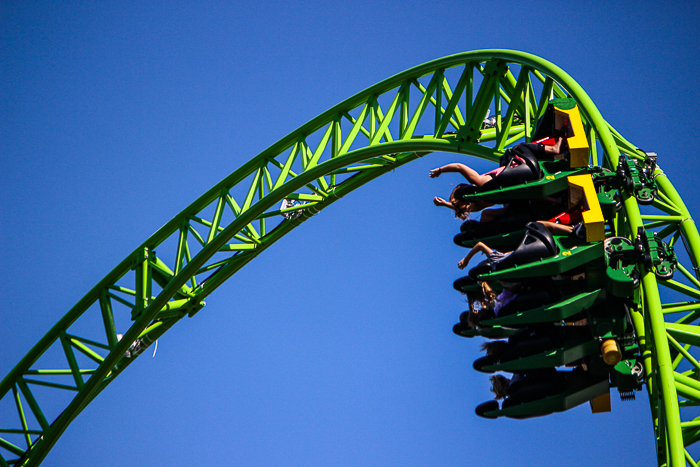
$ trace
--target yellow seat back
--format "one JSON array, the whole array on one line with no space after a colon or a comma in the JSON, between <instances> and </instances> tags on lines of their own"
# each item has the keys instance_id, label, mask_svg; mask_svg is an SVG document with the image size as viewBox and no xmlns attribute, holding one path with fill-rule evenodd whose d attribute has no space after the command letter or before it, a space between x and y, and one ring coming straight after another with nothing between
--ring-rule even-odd
<instances>
[{"instance_id":1,"label":"yellow seat back","mask_svg":"<svg viewBox=\"0 0 700 467\"><path fill-rule=\"evenodd\" d=\"M572 108L562 108L569 105L561 105L558 100L553 102L555 114L555 128L559 130L566 130L570 156L570 165L572 168L585 167L589 165L589 154L590 150L588 142L577 105L575 103Z\"/></svg>"},{"instance_id":2,"label":"yellow seat back","mask_svg":"<svg viewBox=\"0 0 700 467\"><path fill-rule=\"evenodd\" d=\"M593 182L591 174L568 176L567 178L569 183L569 208L579 205L583 206L583 220L586 230L586 241L590 243L605 240L605 221Z\"/></svg>"}]
</instances>

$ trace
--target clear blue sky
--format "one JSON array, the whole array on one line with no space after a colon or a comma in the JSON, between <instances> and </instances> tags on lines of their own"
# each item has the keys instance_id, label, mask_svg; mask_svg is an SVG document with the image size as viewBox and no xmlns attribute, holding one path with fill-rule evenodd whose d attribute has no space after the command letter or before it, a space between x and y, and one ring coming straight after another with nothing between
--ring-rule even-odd
<instances>
[{"instance_id":1,"label":"clear blue sky","mask_svg":"<svg viewBox=\"0 0 700 467\"><path fill-rule=\"evenodd\" d=\"M203 192L266 147L339 101L397 72L449 54L485 48L508 48L531 52L558 64L583 86L609 122L636 146L659 153L659 162L694 213L699 213L696 154L700 141L697 131L700 3L694 2L425 2L63 2L1 2L0 7L0 248L2 259L0 330L3 351L0 372L3 376L68 309L141 242ZM471 370L479 341L459 338L450 331L466 304L450 285L460 274L455 264L464 252L451 243L459 224L445 211L432 207L432 196L449 194L451 179L429 180L427 170L462 156L437 153L391 173L334 205L279 242L217 291L199 314L178 324L161 339L154 359L148 350L74 421L44 463L48 466L88 465L98 467L130 465L207 466L368 466L555 465L656 465L646 392L638 393L636 402L621 403L613 391L613 413L592 416L586 404L563 414L527 421L479 419L472 408L490 398L487 377Z\"/></svg>"}]
</instances>

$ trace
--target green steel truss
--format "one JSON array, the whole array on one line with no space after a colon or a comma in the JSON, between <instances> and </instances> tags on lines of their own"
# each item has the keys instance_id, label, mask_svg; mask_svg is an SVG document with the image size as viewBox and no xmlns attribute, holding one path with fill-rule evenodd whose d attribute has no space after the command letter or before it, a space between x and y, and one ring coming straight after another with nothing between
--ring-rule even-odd
<instances>
[{"instance_id":1,"label":"green steel truss","mask_svg":"<svg viewBox=\"0 0 700 467\"><path fill-rule=\"evenodd\" d=\"M121 262L56 323L0 383L0 399L11 412L0 415L0 467L39 465L73 419L149 345L177 322L200 311L208 295L278 239L338 199L375 178L435 151L461 153L496 161L507 146L529 139L550 98L571 96L578 102L591 148L592 164L615 169L621 153L639 159L645 156L607 124L583 89L560 68L534 55L506 50L485 50L448 56L402 72L353 96L316 117L241 166L172 219ZM692 346L700 346L700 332L695 324L700 316L700 285L696 268L700 254L698 231L679 195L659 169L660 194L650 214L641 214L635 198L624 198L619 225L625 224L630 237L640 225L656 231L674 245L680 237L687 250L686 266L678 265L677 278L660 284L685 298L677 303L662 304L655 275L642 268L642 305L633 317L644 356L648 392L656 436L659 465L697 465L685 448L700 439L700 419L689 419L679 410L700 405L700 364L692 354ZM495 128L481 129L489 108L496 113ZM122 338L118 333L118 322L129 322ZM284 210L279 207L284 199L292 200ZM83 322L100 323L86 327ZM59 400L66 402L56 409Z\"/></svg>"}]
</instances>

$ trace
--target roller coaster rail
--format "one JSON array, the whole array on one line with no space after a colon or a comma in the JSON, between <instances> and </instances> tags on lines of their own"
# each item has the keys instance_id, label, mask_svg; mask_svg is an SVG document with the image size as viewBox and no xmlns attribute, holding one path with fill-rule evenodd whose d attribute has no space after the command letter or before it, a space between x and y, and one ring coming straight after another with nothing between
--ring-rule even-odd
<instances>
[{"instance_id":1,"label":"roller coaster rail","mask_svg":"<svg viewBox=\"0 0 700 467\"><path fill-rule=\"evenodd\" d=\"M205 306L205 299L236 272L287 233L340 198L385 173L433 152L452 152L497 161L508 145L530 140L550 98L573 97L580 109L591 152L591 164L615 170L622 155L642 161L646 156L607 123L584 90L559 67L535 55L509 50L485 50L452 55L409 69L364 90L319 115L242 165L177 215L131 253L60 319L0 382L0 399L11 400L12 413L3 413L0 424L0 467L38 466L79 413L147 348L179 320L193 316ZM691 264L677 264L683 280L658 282L653 272L640 265L642 305L632 316L645 367L645 379L657 443L658 465L698 465L686 448L700 440L700 419L686 419L683 409L700 405L700 363L692 356L691 347L700 346L700 333L696 324L700 314L700 281L696 274L700 256L700 235L683 201L661 169L656 169L659 194L652 204L655 214L642 214L634 196L623 193L618 225L626 225L626 236L633 238L639 227L656 231L673 246L681 238ZM660 285L688 298L681 303L662 303L658 289ZM53 393L69 394L70 401L58 411L49 404ZM493 129L482 126L489 110L496 111ZM87 316L103 325L85 330L80 324ZM130 319L129 330L119 335L115 321Z\"/></svg>"}]
</instances>

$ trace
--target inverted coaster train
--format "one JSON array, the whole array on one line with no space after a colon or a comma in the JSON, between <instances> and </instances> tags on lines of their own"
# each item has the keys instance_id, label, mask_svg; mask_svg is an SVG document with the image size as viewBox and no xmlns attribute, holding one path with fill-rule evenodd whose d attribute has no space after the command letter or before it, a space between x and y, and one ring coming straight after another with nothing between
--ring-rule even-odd
<instances>
[{"instance_id":1,"label":"inverted coaster train","mask_svg":"<svg viewBox=\"0 0 700 467\"><path fill-rule=\"evenodd\" d=\"M583 341L587 358L602 358L608 350L597 344L616 339L622 362L639 362L641 368L625 380L601 379L591 383L597 388L575 403L598 398L622 380L625 393L646 385L656 437L659 465L697 465L686 449L700 439L700 420L691 419L683 410L700 404L700 365L693 354L700 341L697 323L700 313L700 236L680 196L651 156L636 148L608 125L583 89L559 67L531 54L505 50L486 50L459 54L432 61L393 76L353 96L316 117L241 166L172 219L123 260L56 323L0 383L0 398L11 401L12 412L0 416L0 466L37 466L76 416L150 345L183 317L192 317L205 306L205 298L270 245L315 214L353 190L394 169L433 152L451 152L496 161L515 143L533 141L553 98L574 102L582 130L573 135L585 144L585 162L575 168L595 182L596 177L611 181L581 188L602 202L603 238L586 242L602 251L598 256L622 285L618 291L629 304L623 320L631 325L619 331L603 329ZM517 315L476 330L458 324L455 332L505 338L518 325ZM543 174L542 180L515 197L538 197L537 186L563 182L570 191L566 169ZM476 273L472 280L513 279L531 266L519 264L510 270ZM543 262L568 264L580 256L560 241L555 254ZM533 414L525 409L488 406L480 414L489 416ZM70 395L65 407L49 409L52 391ZM568 317L541 308L540 315L568 319L591 308L583 305ZM78 323L85 317L95 316L104 325L86 330ZM669 290L679 301L663 303L658 286ZM606 250L602 242L613 237L630 239L616 243ZM129 316L130 326L120 334L116 323ZM491 194L493 200L506 202L515 195ZM489 111L496 115L492 125L483 125ZM482 364L479 368L510 370ZM475 199L485 194L462 194Z\"/></svg>"}]
</instances>

